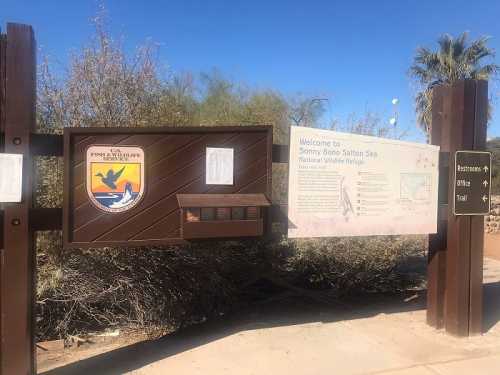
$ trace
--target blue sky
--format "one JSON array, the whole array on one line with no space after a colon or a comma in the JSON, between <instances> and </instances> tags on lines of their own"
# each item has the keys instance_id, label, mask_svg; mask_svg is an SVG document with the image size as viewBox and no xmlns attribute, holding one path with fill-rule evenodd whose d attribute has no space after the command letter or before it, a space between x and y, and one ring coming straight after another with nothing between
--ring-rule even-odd
<instances>
[{"instance_id":1,"label":"blue sky","mask_svg":"<svg viewBox=\"0 0 500 375\"><path fill-rule=\"evenodd\" d=\"M132 48L149 38L161 44L161 62L167 64L174 71L189 71L197 73L216 67L229 77L258 88L274 88L288 95L299 93L329 97L325 119L344 119L351 113L361 114L366 110L377 112L387 121L391 114L391 101L393 97L399 98L400 124L410 129L410 139L423 140L423 135L416 128L413 100L414 90L407 73L417 46L422 45L435 47L438 36L445 32L455 34L468 30L473 38L483 35L491 36L490 46L500 52L500 1L471 0L435 1L430 0L370 1L275 1L267 0L239 1L206 0L202 1L107 1L105 3L109 15L111 30L116 36L124 36L127 47ZM34 27L39 47L64 65L71 50L82 46L92 33L91 19L98 7L97 1L41 1L1 0L0 25L5 26L6 22L18 22L30 24ZM495 115L489 130L489 136L500 136L500 113ZM496 98L499 86L494 81L490 85L490 95ZM500 102L495 99L494 106L498 109Z\"/></svg>"}]
</instances>

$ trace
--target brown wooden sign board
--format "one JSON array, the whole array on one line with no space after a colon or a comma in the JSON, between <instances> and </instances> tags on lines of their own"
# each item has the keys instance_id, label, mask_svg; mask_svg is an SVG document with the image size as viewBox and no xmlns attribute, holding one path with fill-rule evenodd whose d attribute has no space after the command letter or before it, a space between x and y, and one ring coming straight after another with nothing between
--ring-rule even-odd
<instances>
[{"instance_id":1,"label":"brown wooden sign board","mask_svg":"<svg viewBox=\"0 0 500 375\"><path fill-rule=\"evenodd\" d=\"M237 237L261 234L265 216L252 217L246 226L245 219L232 222L230 215L219 222L215 216L206 222L190 223L185 227L200 229L199 235L191 229L189 236L183 238L183 224L186 220L183 209L179 204L179 195L196 194L197 201L211 202L212 197L217 197L217 207L224 206L224 196L228 197L227 202L229 213L234 202L247 202L251 211L251 205L268 206L271 195L272 159L272 126L237 126L228 127L95 128L66 128L64 134L65 173L63 232L65 247L132 246L182 244L189 238L222 237ZM218 148L232 151L232 165L222 167L233 169L232 183L206 184L207 169L226 163L223 159L207 160L206 148ZM192 207L191 212L184 208L189 215L199 207ZM249 227L256 227L254 232Z\"/></svg>"},{"instance_id":2,"label":"brown wooden sign board","mask_svg":"<svg viewBox=\"0 0 500 375\"><path fill-rule=\"evenodd\" d=\"M455 158L454 205L453 207L455 215L486 215L490 213L491 183L491 153L482 151L456 151Z\"/></svg>"}]
</instances>

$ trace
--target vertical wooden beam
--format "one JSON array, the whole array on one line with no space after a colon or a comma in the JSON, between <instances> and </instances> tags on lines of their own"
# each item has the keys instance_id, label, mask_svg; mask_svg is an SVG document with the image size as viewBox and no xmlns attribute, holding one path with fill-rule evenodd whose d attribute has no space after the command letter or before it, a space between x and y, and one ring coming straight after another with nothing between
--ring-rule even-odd
<instances>
[{"instance_id":1,"label":"vertical wooden beam","mask_svg":"<svg viewBox=\"0 0 500 375\"><path fill-rule=\"evenodd\" d=\"M5 63L6 41L6 35L2 34L0 29L0 152L3 152L4 147L3 140L4 133L5 113ZM3 225L3 211L0 211L0 363L2 363L2 359L3 357L1 347L1 342L3 342L3 334L1 314L3 310L2 306L3 302L3 295L2 291L3 273L4 239L3 232L4 232ZM0 202L0 210L3 210L3 206ZM0 368L0 375L1 375L1 366Z\"/></svg>"},{"instance_id":2,"label":"vertical wooden beam","mask_svg":"<svg viewBox=\"0 0 500 375\"><path fill-rule=\"evenodd\" d=\"M448 221L446 272L445 321L445 329L454 335L463 336L468 335L468 289L469 277L468 273L469 263L470 231L470 218L466 216L454 216L452 204L449 206ZM446 136L449 140L450 153L451 159L449 173L449 191L450 203L454 198L454 187L453 182L455 177L454 160L455 151L461 149L472 149L472 139L466 137L465 130L467 126L472 127L473 124L466 124L465 112L465 82L462 81L451 86L450 94L452 105L450 115L453 126L449 128Z\"/></svg>"},{"instance_id":3,"label":"vertical wooden beam","mask_svg":"<svg viewBox=\"0 0 500 375\"><path fill-rule=\"evenodd\" d=\"M436 328L442 328L444 323L444 303L446 268L446 254L447 222L438 214L437 233L429 236L427 275L427 323ZM446 95L448 88L444 86L438 86L433 90L432 107L431 144L436 145L441 145L443 128L446 128L447 112L444 111L445 99L449 99L449 95ZM445 153L446 151L442 146L440 157L440 165L438 201L438 207L443 204L448 204L448 193L447 189L448 183L448 172L449 154Z\"/></svg>"},{"instance_id":4,"label":"vertical wooden beam","mask_svg":"<svg viewBox=\"0 0 500 375\"><path fill-rule=\"evenodd\" d=\"M451 203L449 206L446 269L445 315L444 321L446 330L450 333L459 336L467 336L481 331L482 301L482 254L484 230L483 216L454 216ZM452 106L450 114L452 127L447 130L451 157L449 165L454 166L454 158L456 150L484 150L486 139L486 123L483 111L487 111L487 90L482 83L472 80L465 80L451 86L451 93ZM450 203L453 198L454 186L450 183L449 188ZM454 182L455 170L453 166L449 173L450 181ZM477 89L482 86L479 100Z\"/></svg>"},{"instance_id":5,"label":"vertical wooden beam","mask_svg":"<svg viewBox=\"0 0 500 375\"><path fill-rule=\"evenodd\" d=\"M484 216L473 216L471 219L471 242L470 265L470 285L469 328L469 335L481 334L483 330L482 326L483 306L483 263L484 241ZM475 97L473 146L474 150L486 150L487 131L488 93L488 81L476 81L475 90Z\"/></svg>"},{"instance_id":6,"label":"vertical wooden beam","mask_svg":"<svg viewBox=\"0 0 500 375\"><path fill-rule=\"evenodd\" d=\"M438 233L429 237L427 322L437 328L445 327L446 331L457 336L466 336L482 333L482 287L483 265L484 221L483 216L457 216L453 215L454 185L455 170L454 166L455 150L485 150L486 144L488 94L487 81L464 80L448 86L435 87L433 94L431 142L441 146L439 204L448 203L448 221L438 221ZM444 163L445 155L449 155L448 162Z\"/></svg>"},{"instance_id":7,"label":"vertical wooden beam","mask_svg":"<svg viewBox=\"0 0 500 375\"><path fill-rule=\"evenodd\" d=\"M23 154L23 194L21 203L5 204L4 215L4 260L2 272L1 291L3 299L2 310L2 327L3 339L1 345L2 358L0 370L2 375L13 374L35 374L34 325L33 309L35 274L35 254L33 250L32 234L29 228L28 214L32 203L32 164L30 156L30 133L35 127L36 65L36 49L33 31L30 26L15 24L7 24L6 70L5 139L5 152Z\"/></svg>"}]
</instances>

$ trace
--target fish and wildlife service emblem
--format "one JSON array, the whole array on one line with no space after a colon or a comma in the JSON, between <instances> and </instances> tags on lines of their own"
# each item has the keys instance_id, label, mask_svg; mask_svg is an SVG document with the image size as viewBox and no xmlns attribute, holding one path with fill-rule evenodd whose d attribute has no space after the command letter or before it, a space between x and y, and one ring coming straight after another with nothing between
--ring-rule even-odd
<instances>
[{"instance_id":1,"label":"fish and wildlife service emblem","mask_svg":"<svg viewBox=\"0 0 500 375\"><path fill-rule=\"evenodd\" d=\"M131 209L138 204L144 194L145 183L144 174L144 152L141 147L123 146L108 146L101 145L97 146L91 146L87 149L86 156L86 182L88 195L92 203L98 208L106 212L117 213L126 211Z\"/></svg>"}]
</instances>

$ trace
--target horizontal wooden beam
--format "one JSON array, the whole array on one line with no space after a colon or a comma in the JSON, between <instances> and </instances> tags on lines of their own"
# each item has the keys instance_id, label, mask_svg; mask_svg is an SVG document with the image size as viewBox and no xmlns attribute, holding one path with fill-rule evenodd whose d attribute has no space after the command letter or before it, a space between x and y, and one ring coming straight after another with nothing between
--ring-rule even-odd
<instances>
[{"instance_id":1,"label":"horizontal wooden beam","mask_svg":"<svg viewBox=\"0 0 500 375\"><path fill-rule=\"evenodd\" d=\"M34 208L30 210L30 224L33 231L57 230L61 230L62 226L62 208ZM276 204L269 207L270 211L271 223L277 223L288 224L287 209L288 209L287 205L276 205ZM447 205L441 204L439 207L438 218L443 221L447 220L446 216L448 208ZM3 211L0 211L0 225L3 225ZM2 239L0 235L0 246Z\"/></svg>"},{"instance_id":2,"label":"horizontal wooden beam","mask_svg":"<svg viewBox=\"0 0 500 375\"><path fill-rule=\"evenodd\" d=\"M272 161L275 163L288 163L289 161L289 149L288 145L273 144L272 151Z\"/></svg>"},{"instance_id":3,"label":"horizontal wooden beam","mask_svg":"<svg viewBox=\"0 0 500 375\"><path fill-rule=\"evenodd\" d=\"M30 227L32 231L58 230L62 229L62 208L31 208L29 212Z\"/></svg>"},{"instance_id":4,"label":"horizontal wooden beam","mask_svg":"<svg viewBox=\"0 0 500 375\"><path fill-rule=\"evenodd\" d=\"M60 230L62 229L62 208L32 208L30 211L30 226L33 231ZM284 226L284 230L286 230L288 222L288 218L287 214L288 208L288 204L277 205L279 204L274 204L269 207L270 213L270 219L272 223L282 223ZM438 220L447 221L448 206L445 204L440 204L438 211ZM0 209L0 225L3 225L3 211ZM2 239L0 234L0 249Z\"/></svg>"},{"instance_id":5,"label":"horizontal wooden beam","mask_svg":"<svg viewBox=\"0 0 500 375\"><path fill-rule=\"evenodd\" d=\"M37 133L31 135L31 154L35 156L56 156L63 157L63 136L55 134L35 134Z\"/></svg>"},{"instance_id":6,"label":"horizontal wooden beam","mask_svg":"<svg viewBox=\"0 0 500 375\"><path fill-rule=\"evenodd\" d=\"M445 203L441 203L439 204L438 205L438 220L441 221L448 221L449 206Z\"/></svg>"},{"instance_id":7,"label":"horizontal wooden beam","mask_svg":"<svg viewBox=\"0 0 500 375\"><path fill-rule=\"evenodd\" d=\"M282 205L274 204L269 208L270 210L270 219L272 223L280 223L287 224L288 222L288 205L284 204Z\"/></svg>"},{"instance_id":8,"label":"horizontal wooden beam","mask_svg":"<svg viewBox=\"0 0 500 375\"><path fill-rule=\"evenodd\" d=\"M62 208L31 208L29 212L30 218L29 218L32 231L59 230L62 228ZM271 219L272 222L276 222L287 223L287 205L277 205L275 204L270 207ZM0 210L0 224L3 224L3 210Z\"/></svg>"},{"instance_id":9,"label":"horizontal wooden beam","mask_svg":"<svg viewBox=\"0 0 500 375\"><path fill-rule=\"evenodd\" d=\"M450 152L442 151L440 151L439 156L439 167L442 168L449 168L450 156Z\"/></svg>"}]
</instances>

